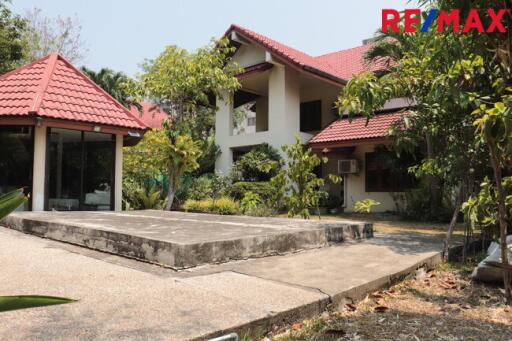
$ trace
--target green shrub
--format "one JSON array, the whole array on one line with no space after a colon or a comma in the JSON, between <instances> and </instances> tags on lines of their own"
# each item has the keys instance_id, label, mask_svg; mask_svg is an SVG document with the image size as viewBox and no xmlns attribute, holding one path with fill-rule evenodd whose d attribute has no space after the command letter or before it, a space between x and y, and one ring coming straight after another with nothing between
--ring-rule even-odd
<instances>
[{"instance_id":1,"label":"green shrub","mask_svg":"<svg viewBox=\"0 0 512 341\"><path fill-rule=\"evenodd\" d=\"M366 199L359 201L355 202L354 209L355 212L362 213L371 213L371 210L373 206L381 205L379 204L381 203L372 199Z\"/></svg>"},{"instance_id":2,"label":"green shrub","mask_svg":"<svg viewBox=\"0 0 512 341\"><path fill-rule=\"evenodd\" d=\"M247 191L249 192L246 192L240 204L241 209L244 213L250 210L254 209L259 205L261 204L261 199L259 195L251 191Z\"/></svg>"},{"instance_id":3,"label":"green shrub","mask_svg":"<svg viewBox=\"0 0 512 341\"><path fill-rule=\"evenodd\" d=\"M239 213L239 206L238 202L237 202L232 199L228 197L222 197L214 201L212 199L211 202L211 207L210 209L212 213L215 213L225 215L234 215L238 213Z\"/></svg>"},{"instance_id":4,"label":"green shrub","mask_svg":"<svg viewBox=\"0 0 512 341\"><path fill-rule=\"evenodd\" d=\"M183 204L182 208L188 211L207 213L213 213L225 215L233 215L239 213L239 203L228 197L222 197L215 200L210 198L201 200L195 200L189 199Z\"/></svg>"},{"instance_id":5,"label":"green shrub","mask_svg":"<svg viewBox=\"0 0 512 341\"><path fill-rule=\"evenodd\" d=\"M271 187L269 182L263 181L265 182L237 182L233 184L230 189L230 195L236 200L242 200L247 192L251 192L259 196L261 200L266 200L270 195L272 191L272 187Z\"/></svg>"},{"instance_id":6,"label":"green shrub","mask_svg":"<svg viewBox=\"0 0 512 341\"><path fill-rule=\"evenodd\" d=\"M258 206L248 209L244 212L245 215L259 217L269 217L274 216L276 215L276 211L266 205L262 204L258 205Z\"/></svg>"},{"instance_id":7,"label":"green shrub","mask_svg":"<svg viewBox=\"0 0 512 341\"><path fill-rule=\"evenodd\" d=\"M277 150L265 143L257 146L242 156L233 164L231 176L232 176L233 182L244 181L258 182L263 181L267 181L277 174L281 168L282 159Z\"/></svg>"}]
</instances>

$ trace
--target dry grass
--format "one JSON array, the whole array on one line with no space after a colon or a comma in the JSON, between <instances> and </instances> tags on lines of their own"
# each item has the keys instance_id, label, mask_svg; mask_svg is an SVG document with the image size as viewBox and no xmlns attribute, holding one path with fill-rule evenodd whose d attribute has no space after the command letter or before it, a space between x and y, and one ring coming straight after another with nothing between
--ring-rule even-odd
<instances>
[{"instance_id":1,"label":"dry grass","mask_svg":"<svg viewBox=\"0 0 512 341\"><path fill-rule=\"evenodd\" d=\"M359 303L345 306L342 311L326 313L321 317L295 324L289 328L271 336L272 340L278 341L299 340L512 340L512 308L503 304L503 295L498 287L472 282L469 277L469 271L474 263L467 265L455 264L442 265L432 272L419 272L414 279L407 280L385 291L375 292Z\"/></svg>"},{"instance_id":2,"label":"dry grass","mask_svg":"<svg viewBox=\"0 0 512 341\"><path fill-rule=\"evenodd\" d=\"M404 220L398 216L390 214L379 213L371 214L343 213L342 214L332 215L322 215L320 219L349 220L355 220L372 222L374 225L374 231L380 233L396 233L411 232L435 235L441 235L445 234L449 224L447 223L420 222L416 221ZM456 226L455 235L463 235L463 228L462 224ZM316 219L312 215L311 219Z\"/></svg>"}]
</instances>

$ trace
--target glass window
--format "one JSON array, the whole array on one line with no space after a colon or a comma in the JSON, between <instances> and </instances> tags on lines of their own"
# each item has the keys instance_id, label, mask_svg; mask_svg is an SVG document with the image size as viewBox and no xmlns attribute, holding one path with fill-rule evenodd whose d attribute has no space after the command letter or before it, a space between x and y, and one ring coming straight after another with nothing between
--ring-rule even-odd
<instances>
[{"instance_id":1,"label":"glass window","mask_svg":"<svg viewBox=\"0 0 512 341\"><path fill-rule=\"evenodd\" d=\"M412 188L415 184L414 177L408 173L408 167L413 163L407 158L398 159L393 152L387 151L376 151L378 152L366 153L365 167L366 181L366 192L400 192Z\"/></svg>"},{"instance_id":2,"label":"glass window","mask_svg":"<svg viewBox=\"0 0 512 341\"><path fill-rule=\"evenodd\" d=\"M114 172L115 144L113 135L100 133L86 132L56 128L51 128L49 140L50 161L49 172L49 186L48 209L53 210L111 210L113 204L111 187L113 183Z\"/></svg>"},{"instance_id":3,"label":"glass window","mask_svg":"<svg viewBox=\"0 0 512 341\"><path fill-rule=\"evenodd\" d=\"M24 188L27 193L31 192L32 180L33 158L33 127L29 126L0 126L0 194L4 194L12 190L20 188ZM28 210L29 205L28 203L18 209L20 210Z\"/></svg>"},{"instance_id":4,"label":"glass window","mask_svg":"<svg viewBox=\"0 0 512 341\"><path fill-rule=\"evenodd\" d=\"M300 104L300 131L303 132L317 131L321 129L321 100L306 102Z\"/></svg>"}]
</instances>

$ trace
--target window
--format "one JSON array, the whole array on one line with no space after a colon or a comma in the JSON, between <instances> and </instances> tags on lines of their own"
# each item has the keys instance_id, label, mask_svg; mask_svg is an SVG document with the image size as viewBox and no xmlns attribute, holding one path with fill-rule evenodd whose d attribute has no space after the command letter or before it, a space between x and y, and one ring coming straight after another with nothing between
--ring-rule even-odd
<instances>
[{"instance_id":1,"label":"window","mask_svg":"<svg viewBox=\"0 0 512 341\"><path fill-rule=\"evenodd\" d=\"M33 159L33 127L29 126L0 126L0 195L19 188L24 188L27 193L31 192L32 181ZM17 210L27 210L29 207L28 202Z\"/></svg>"},{"instance_id":2,"label":"window","mask_svg":"<svg viewBox=\"0 0 512 341\"><path fill-rule=\"evenodd\" d=\"M321 129L321 100L306 102L300 104L300 131L303 132L317 131Z\"/></svg>"},{"instance_id":3,"label":"window","mask_svg":"<svg viewBox=\"0 0 512 341\"><path fill-rule=\"evenodd\" d=\"M114 135L55 128L49 128L49 168L48 209L63 210L108 210L113 209L113 193L112 189L114 174L115 143Z\"/></svg>"},{"instance_id":4,"label":"window","mask_svg":"<svg viewBox=\"0 0 512 341\"><path fill-rule=\"evenodd\" d=\"M247 125L250 126L255 126L256 124L256 117L248 117L247 121Z\"/></svg>"},{"instance_id":5,"label":"window","mask_svg":"<svg viewBox=\"0 0 512 341\"><path fill-rule=\"evenodd\" d=\"M399 159L391 151L378 151L370 153L366 153L365 171L366 177L365 186L366 184L366 192L400 192L413 187L415 182L413 176L407 172L408 167L412 164L411 160L406 157Z\"/></svg>"}]
</instances>

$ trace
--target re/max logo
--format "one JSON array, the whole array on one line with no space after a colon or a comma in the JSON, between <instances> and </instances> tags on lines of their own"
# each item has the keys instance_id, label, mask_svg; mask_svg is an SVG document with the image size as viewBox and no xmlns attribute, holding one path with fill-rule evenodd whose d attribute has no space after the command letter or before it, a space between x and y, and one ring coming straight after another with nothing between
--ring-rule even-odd
<instances>
[{"instance_id":1,"label":"re/max logo","mask_svg":"<svg viewBox=\"0 0 512 341\"><path fill-rule=\"evenodd\" d=\"M443 32L446 27L451 26L452 32L461 32L466 33L475 30L479 32L506 32L506 29L502 22L503 18L511 9L486 9L485 14L476 9L470 9L464 23L461 23L460 10L455 8L449 12L442 10L434 9L429 10L425 20L421 23L421 9L405 9L403 12L403 32L417 32L419 27L419 32L427 32L430 27L435 23L437 26L437 32ZM400 32L399 24L401 21L401 13L393 9L382 9L382 32L388 32L389 30L396 32ZM486 28L482 22L481 15L487 15L490 20L490 22Z\"/></svg>"}]
</instances>

